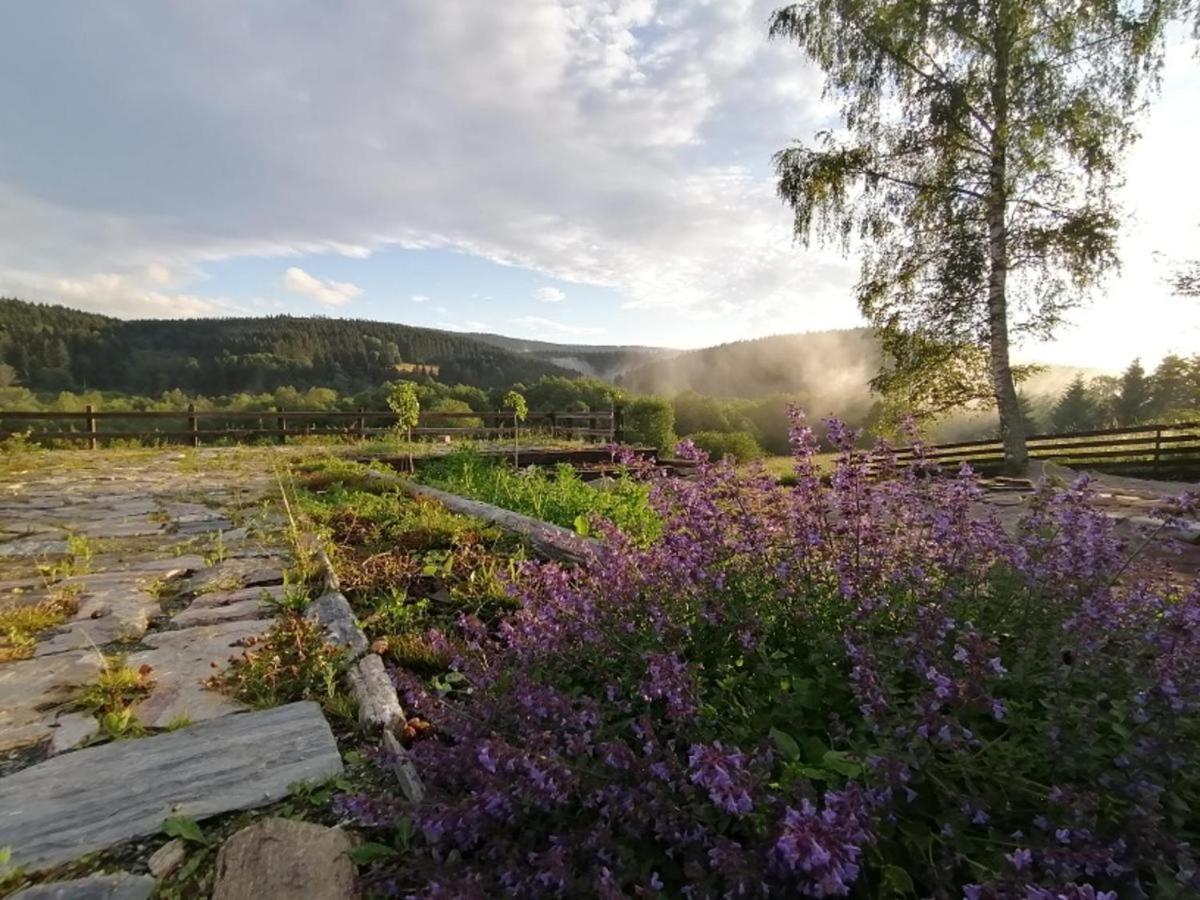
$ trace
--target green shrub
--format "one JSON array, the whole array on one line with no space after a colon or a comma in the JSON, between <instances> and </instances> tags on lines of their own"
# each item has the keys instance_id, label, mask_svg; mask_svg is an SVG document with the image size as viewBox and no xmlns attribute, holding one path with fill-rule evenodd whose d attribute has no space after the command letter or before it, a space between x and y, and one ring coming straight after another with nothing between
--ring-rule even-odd
<instances>
[{"instance_id":1,"label":"green shrub","mask_svg":"<svg viewBox=\"0 0 1200 900\"><path fill-rule=\"evenodd\" d=\"M437 401L427 408L430 414L440 413L469 413L474 411L467 401L458 399L448 398ZM447 427L470 428L483 428L483 422L481 418L473 417L464 417L462 418L448 419L438 423Z\"/></svg>"},{"instance_id":2,"label":"green shrub","mask_svg":"<svg viewBox=\"0 0 1200 900\"><path fill-rule=\"evenodd\" d=\"M706 452L712 460L718 461L727 456L732 456L739 462L746 462L763 456L763 450L751 434L744 431L723 432L715 431L701 431L687 436L697 447Z\"/></svg>"},{"instance_id":3,"label":"green shrub","mask_svg":"<svg viewBox=\"0 0 1200 900\"><path fill-rule=\"evenodd\" d=\"M624 438L627 443L652 446L663 452L670 452L677 441L674 432L674 411L670 402L658 397L647 396L638 398L628 403L624 409Z\"/></svg>"}]
</instances>

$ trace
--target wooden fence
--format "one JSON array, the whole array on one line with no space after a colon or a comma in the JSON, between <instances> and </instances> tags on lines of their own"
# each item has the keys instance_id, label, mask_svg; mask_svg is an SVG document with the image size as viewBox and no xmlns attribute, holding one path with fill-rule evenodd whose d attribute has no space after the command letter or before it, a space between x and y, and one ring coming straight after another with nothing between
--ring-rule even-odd
<instances>
[{"instance_id":1,"label":"wooden fence","mask_svg":"<svg viewBox=\"0 0 1200 900\"><path fill-rule=\"evenodd\" d=\"M253 442L272 440L282 444L290 437L325 437L343 440L364 440L395 433L396 417L391 411L329 411L276 409L257 411L198 410L190 405L185 411L96 411L90 406L81 412L0 411L0 440L20 435L37 444L83 444L94 450L103 443L120 440L153 443L179 443L199 446L210 441ZM622 414L619 406L611 410L588 412L530 412L519 429L556 439L594 441L622 441ZM479 412L422 412L418 426L412 429L413 438L498 438L513 434L513 415L511 411Z\"/></svg>"},{"instance_id":2,"label":"wooden fence","mask_svg":"<svg viewBox=\"0 0 1200 900\"><path fill-rule=\"evenodd\" d=\"M1068 434L1036 435L1027 438L1030 459L1049 460L1067 466L1117 474L1158 479L1189 481L1200 479L1200 421L1087 431ZM925 446L923 455L925 459L943 465L955 465L965 462L983 474L995 474L1003 468L1003 449L999 440ZM911 446L897 450L897 461L902 466L911 463L914 455Z\"/></svg>"}]
</instances>

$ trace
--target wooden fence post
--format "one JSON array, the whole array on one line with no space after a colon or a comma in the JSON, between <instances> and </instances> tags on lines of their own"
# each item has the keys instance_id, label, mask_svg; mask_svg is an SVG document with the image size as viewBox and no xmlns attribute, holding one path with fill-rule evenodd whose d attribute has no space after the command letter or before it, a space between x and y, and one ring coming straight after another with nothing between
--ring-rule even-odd
<instances>
[{"instance_id":1,"label":"wooden fence post","mask_svg":"<svg viewBox=\"0 0 1200 900\"><path fill-rule=\"evenodd\" d=\"M557 437L557 413L553 411L548 413L548 417L550 426L550 432L552 441Z\"/></svg>"},{"instance_id":2,"label":"wooden fence post","mask_svg":"<svg viewBox=\"0 0 1200 900\"><path fill-rule=\"evenodd\" d=\"M278 444L285 444L287 437L286 433L287 427L287 419L284 414L285 410L281 405L276 407L278 414L277 418L278 438Z\"/></svg>"},{"instance_id":3,"label":"wooden fence post","mask_svg":"<svg viewBox=\"0 0 1200 900\"><path fill-rule=\"evenodd\" d=\"M365 422L364 409L360 407L357 409L358 415L355 421L356 433L358 440L365 440Z\"/></svg>"},{"instance_id":4,"label":"wooden fence post","mask_svg":"<svg viewBox=\"0 0 1200 900\"><path fill-rule=\"evenodd\" d=\"M612 412L612 442L619 444L624 443L623 404L614 404Z\"/></svg>"},{"instance_id":5,"label":"wooden fence post","mask_svg":"<svg viewBox=\"0 0 1200 900\"><path fill-rule=\"evenodd\" d=\"M96 450L98 446L98 440L96 436L98 431L97 424L97 420L94 414L94 408L92 404L87 404L85 410L87 415L86 422L86 427L89 434L89 449Z\"/></svg>"},{"instance_id":6,"label":"wooden fence post","mask_svg":"<svg viewBox=\"0 0 1200 900\"><path fill-rule=\"evenodd\" d=\"M190 440L191 446L195 448L200 446L200 437L198 429L198 417L197 417L194 403L189 403L187 408L188 416L188 428L190 435Z\"/></svg>"},{"instance_id":7,"label":"wooden fence post","mask_svg":"<svg viewBox=\"0 0 1200 900\"><path fill-rule=\"evenodd\" d=\"M1156 427L1155 432L1155 439L1153 465L1153 472L1156 477L1160 474L1161 460L1162 432L1162 427Z\"/></svg>"}]
</instances>

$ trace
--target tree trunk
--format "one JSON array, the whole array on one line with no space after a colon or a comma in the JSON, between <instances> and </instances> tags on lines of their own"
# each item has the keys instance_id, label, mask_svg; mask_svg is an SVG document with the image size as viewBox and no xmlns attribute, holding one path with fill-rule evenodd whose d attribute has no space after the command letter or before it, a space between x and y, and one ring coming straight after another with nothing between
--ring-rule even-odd
<instances>
[{"instance_id":1,"label":"tree trunk","mask_svg":"<svg viewBox=\"0 0 1200 900\"><path fill-rule=\"evenodd\" d=\"M995 67L992 97L994 124L991 136L991 159L987 208L989 236L988 310L990 366L999 417L1006 471L1010 474L1023 474L1028 463L1025 430L1010 365L1007 306L1008 238L1006 218L1007 206L1007 154L1009 55L1011 36L1008 18L1002 2L996 15L995 32Z\"/></svg>"}]
</instances>

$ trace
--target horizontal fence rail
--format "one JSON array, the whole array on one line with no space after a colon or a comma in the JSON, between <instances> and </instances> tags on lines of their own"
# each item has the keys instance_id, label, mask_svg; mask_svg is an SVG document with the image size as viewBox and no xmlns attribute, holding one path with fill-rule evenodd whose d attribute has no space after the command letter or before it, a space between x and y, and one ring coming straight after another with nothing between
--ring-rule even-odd
<instances>
[{"instance_id":1,"label":"horizontal fence rail","mask_svg":"<svg viewBox=\"0 0 1200 900\"><path fill-rule=\"evenodd\" d=\"M144 442L180 443L198 446L213 440L240 442L270 440L284 443L290 437L334 437L346 440L364 440L397 433L397 420L394 412L374 410L335 411L286 409L229 411L188 409L175 411L98 411L89 406L83 411L0 411L0 440L18 437L38 444L85 444L93 450L105 442L126 440ZM531 412L518 425L520 432L573 440L620 442L623 438L622 411L618 408L588 412ZM495 438L511 436L515 428L512 411L421 412L417 425L410 430L413 438Z\"/></svg>"},{"instance_id":2,"label":"horizontal fence rail","mask_svg":"<svg viewBox=\"0 0 1200 900\"><path fill-rule=\"evenodd\" d=\"M1157 424L1059 434L1040 434L1026 439L1030 459L1051 461L1067 466L1138 477L1190 481L1200 479L1200 422ZM966 463L983 474L995 474L1003 468L1003 447L999 439L923 446L920 455L926 461L948 466ZM904 447L895 451L898 465L910 465L917 456L913 447Z\"/></svg>"}]
</instances>

